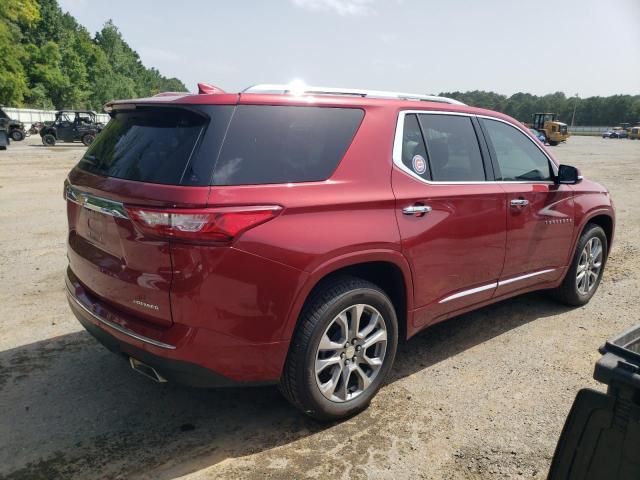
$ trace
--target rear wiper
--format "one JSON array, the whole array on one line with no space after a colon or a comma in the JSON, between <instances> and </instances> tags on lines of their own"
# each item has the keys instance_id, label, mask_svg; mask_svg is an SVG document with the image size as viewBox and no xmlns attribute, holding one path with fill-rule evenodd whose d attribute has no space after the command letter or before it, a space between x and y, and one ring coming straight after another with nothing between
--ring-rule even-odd
<instances>
[{"instance_id":1,"label":"rear wiper","mask_svg":"<svg viewBox=\"0 0 640 480\"><path fill-rule=\"evenodd\" d=\"M96 165L99 163L99 159L94 155L85 155L83 158L83 160L95 166Z\"/></svg>"}]
</instances>

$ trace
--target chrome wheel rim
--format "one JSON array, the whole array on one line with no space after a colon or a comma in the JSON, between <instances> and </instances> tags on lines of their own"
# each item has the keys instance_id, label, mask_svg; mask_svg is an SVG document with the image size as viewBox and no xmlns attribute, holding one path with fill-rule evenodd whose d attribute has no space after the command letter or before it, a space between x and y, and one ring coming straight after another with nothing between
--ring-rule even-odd
<instances>
[{"instance_id":1,"label":"chrome wheel rim","mask_svg":"<svg viewBox=\"0 0 640 480\"><path fill-rule=\"evenodd\" d=\"M583 295L590 293L596 286L602 268L603 252L603 248L601 240L597 237L592 237L586 244L581 253L576 274L576 284L578 292Z\"/></svg>"},{"instance_id":2,"label":"chrome wheel rim","mask_svg":"<svg viewBox=\"0 0 640 480\"><path fill-rule=\"evenodd\" d=\"M360 395L369 388L378 375L384 362L387 346L387 331L385 322L379 311L367 304L356 304L345 309L333 318L321 337L316 351L314 368L317 386L324 397L332 401L341 403L352 400Z\"/></svg>"}]
</instances>

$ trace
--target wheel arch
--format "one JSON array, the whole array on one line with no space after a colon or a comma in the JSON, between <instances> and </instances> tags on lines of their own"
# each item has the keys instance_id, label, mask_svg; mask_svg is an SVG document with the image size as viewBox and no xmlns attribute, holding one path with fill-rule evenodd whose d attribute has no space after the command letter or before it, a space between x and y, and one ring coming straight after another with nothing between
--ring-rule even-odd
<instances>
[{"instance_id":1,"label":"wheel arch","mask_svg":"<svg viewBox=\"0 0 640 480\"><path fill-rule=\"evenodd\" d=\"M576 226L571 250L567 259L567 265L571 264L574 255L580 238L586 227L590 223L596 224L602 227L605 232L607 239L607 256L610 253L615 231L615 215L612 208L599 208L591 211L582 218L580 222L576 222Z\"/></svg>"},{"instance_id":2,"label":"wheel arch","mask_svg":"<svg viewBox=\"0 0 640 480\"><path fill-rule=\"evenodd\" d=\"M391 250L377 250L350 254L334 258L322 264L310 274L299 290L288 317L283 334L283 338L288 339L292 338L301 311L307 301L314 291L333 278L343 275L355 276L371 282L377 285L388 294L394 306L398 318L399 338L406 338L413 302L413 285L410 267L406 259L399 251Z\"/></svg>"}]
</instances>

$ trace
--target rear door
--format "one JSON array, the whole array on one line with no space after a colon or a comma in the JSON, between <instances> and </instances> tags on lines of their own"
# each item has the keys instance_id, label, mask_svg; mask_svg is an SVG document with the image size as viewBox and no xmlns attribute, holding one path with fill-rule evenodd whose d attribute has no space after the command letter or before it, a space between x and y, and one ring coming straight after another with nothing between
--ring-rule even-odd
<instances>
[{"instance_id":1,"label":"rear door","mask_svg":"<svg viewBox=\"0 0 640 480\"><path fill-rule=\"evenodd\" d=\"M555 184L553 180L554 175L552 163L535 140L511 124L494 119L485 119L481 121L494 162L495 176L506 192L507 213L507 245L504 268L497 295L524 288L543 281L557 278L561 268L567 263L572 242L574 227L574 210L573 191L570 186Z\"/></svg>"},{"instance_id":2,"label":"rear door","mask_svg":"<svg viewBox=\"0 0 640 480\"><path fill-rule=\"evenodd\" d=\"M226 127L232 108L227 106L209 107L209 111L196 111L183 108L148 108L140 107L116 113L110 122L69 175L66 191L68 220L68 253L70 270L90 295L116 308L160 325L172 324L170 293L173 272L170 243L144 234L133 224L128 207L196 207L206 205L217 147ZM204 130L213 131L206 141L202 140Z\"/></svg>"},{"instance_id":3,"label":"rear door","mask_svg":"<svg viewBox=\"0 0 640 480\"><path fill-rule=\"evenodd\" d=\"M505 194L500 185L488 181L492 175L487 156L475 119L466 115L401 112L397 129L394 150L393 188L397 201L397 219L402 240L402 248L410 263L414 278L414 302L418 310L414 318L415 327L419 327L444 315L491 298L503 265L505 242Z\"/></svg>"}]
</instances>

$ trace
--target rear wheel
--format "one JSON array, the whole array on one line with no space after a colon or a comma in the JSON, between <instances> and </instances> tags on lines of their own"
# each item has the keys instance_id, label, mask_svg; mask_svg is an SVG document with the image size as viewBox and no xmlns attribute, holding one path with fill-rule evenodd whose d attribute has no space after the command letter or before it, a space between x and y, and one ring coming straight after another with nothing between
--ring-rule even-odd
<instances>
[{"instance_id":1,"label":"rear wheel","mask_svg":"<svg viewBox=\"0 0 640 480\"><path fill-rule=\"evenodd\" d=\"M25 135L21 130L15 129L16 130L12 130L10 134L11 138L15 141L20 141L24 139L25 137Z\"/></svg>"},{"instance_id":2,"label":"rear wheel","mask_svg":"<svg viewBox=\"0 0 640 480\"><path fill-rule=\"evenodd\" d=\"M281 391L292 404L310 416L325 421L348 417L365 409L377 392L391 369L396 354L398 329L396 315L392 302L380 288L370 282L354 277L341 277L325 284L310 298L302 312L299 323L293 338L281 382Z\"/></svg>"},{"instance_id":3,"label":"rear wheel","mask_svg":"<svg viewBox=\"0 0 640 480\"><path fill-rule=\"evenodd\" d=\"M587 224L578 242L572 263L567 272L562 284L553 292L554 297L566 304L573 306L580 306L588 303L595 293L601 280L608 252L608 244L605 232L598 224Z\"/></svg>"},{"instance_id":4,"label":"rear wheel","mask_svg":"<svg viewBox=\"0 0 640 480\"><path fill-rule=\"evenodd\" d=\"M86 146L88 146L92 144L95 139L95 135L93 134L85 134L82 138L82 143Z\"/></svg>"},{"instance_id":5,"label":"rear wheel","mask_svg":"<svg viewBox=\"0 0 640 480\"><path fill-rule=\"evenodd\" d=\"M44 145L53 146L55 145L56 141L56 139L54 135L50 134L47 134L42 137L42 141Z\"/></svg>"}]
</instances>

